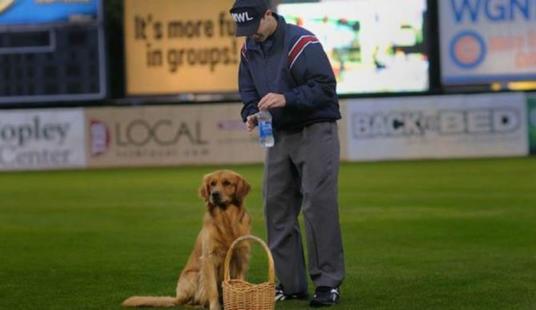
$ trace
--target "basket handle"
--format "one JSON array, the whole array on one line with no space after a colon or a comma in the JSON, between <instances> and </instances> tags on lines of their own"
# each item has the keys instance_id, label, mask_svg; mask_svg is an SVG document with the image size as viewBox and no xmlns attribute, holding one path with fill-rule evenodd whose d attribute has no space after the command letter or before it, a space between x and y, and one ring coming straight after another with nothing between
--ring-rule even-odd
<instances>
[{"instance_id":1,"label":"basket handle","mask_svg":"<svg viewBox=\"0 0 536 310\"><path fill-rule=\"evenodd\" d=\"M233 250L236 245L241 241L249 239L255 241L261 245L264 249L267 255L268 259L268 281L271 283L275 283L274 267L274 263L272 255L270 250L266 244L263 240L255 236L251 235L246 235L238 238L232 243L226 255L224 263L224 281L230 281L230 270L229 266L232 255Z\"/></svg>"}]
</instances>

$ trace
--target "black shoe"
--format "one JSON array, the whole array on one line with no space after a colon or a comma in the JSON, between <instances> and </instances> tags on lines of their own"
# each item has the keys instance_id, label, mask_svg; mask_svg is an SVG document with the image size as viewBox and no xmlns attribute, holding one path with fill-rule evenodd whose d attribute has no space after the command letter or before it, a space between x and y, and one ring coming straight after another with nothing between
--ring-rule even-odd
<instances>
[{"instance_id":1,"label":"black shoe","mask_svg":"<svg viewBox=\"0 0 536 310\"><path fill-rule=\"evenodd\" d=\"M296 299L299 300L305 300L309 297L308 296L307 292L305 292L294 294L286 294L283 290L283 288L280 284L276 286L275 291L275 301L280 301Z\"/></svg>"},{"instance_id":2,"label":"black shoe","mask_svg":"<svg viewBox=\"0 0 536 310\"><path fill-rule=\"evenodd\" d=\"M340 299L340 292L339 288L335 288L329 287L321 286L316 288L313 298L310 303L310 307L328 307L334 305L338 303Z\"/></svg>"}]
</instances>

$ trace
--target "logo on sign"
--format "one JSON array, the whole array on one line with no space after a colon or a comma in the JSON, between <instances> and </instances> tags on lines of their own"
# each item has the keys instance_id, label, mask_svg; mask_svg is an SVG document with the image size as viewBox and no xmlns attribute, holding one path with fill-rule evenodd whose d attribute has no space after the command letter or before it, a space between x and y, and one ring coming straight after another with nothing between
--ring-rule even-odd
<instances>
[{"instance_id":1,"label":"logo on sign","mask_svg":"<svg viewBox=\"0 0 536 310\"><path fill-rule=\"evenodd\" d=\"M364 113L356 113L352 114L352 132L355 139L386 137L393 138L414 137L423 136L434 133L444 136L453 135L489 135L506 134L511 133L519 129L521 125L521 117L519 111L506 107L497 107L495 108L490 108L459 110L441 110L434 114L426 114L421 111L391 112L370 114Z\"/></svg>"},{"instance_id":2,"label":"logo on sign","mask_svg":"<svg viewBox=\"0 0 536 310\"><path fill-rule=\"evenodd\" d=\"M91 155L95 157L104 154L110 149L112 142L115 147L124 148L132 147L136 148L153 147L165 147L176 146L186 141L191 146L203 146L208 144L208 141L204 140L202 136L202 127L200 122L179 122L163 119L152 122L141 119L136 119L125 123L116 123L114 127L110 128L106 123L98 120L92 120L90 123L90 147Z\"/></svg>"},{"instance_id":3,"label":"logo on sign","mask_svg":"<svg viewBox=\"0 0 536 310\"><path fill-rule=\"evenodd\" d=\"M450 56L453 62L458 66L465 69L470 69L476 67L481 64L485 57L487 52L486 44L483 39L478 33L471 31L463 31L457 35L451 40L450 49Z\"/></svg>"},{"instance_id":4,"label":"logo on sign","mask_svg":"<svg viewBox=\"0 0 536 310\"><path fill-rule=\"evenodd\" d=\"M90 141L91 145L90 147L91 151L91 155L96 156L100 155L104 153L108 150L110 142L110 133L108 128L105 123L98 121L92 120L90 123Z\"/></svg>"}]
</instances>

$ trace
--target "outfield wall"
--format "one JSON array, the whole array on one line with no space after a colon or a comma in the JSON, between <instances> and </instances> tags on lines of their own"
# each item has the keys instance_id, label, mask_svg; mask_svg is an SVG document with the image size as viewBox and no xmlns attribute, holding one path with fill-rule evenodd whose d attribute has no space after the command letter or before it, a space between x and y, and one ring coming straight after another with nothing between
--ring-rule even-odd
<instances>
[{"instance_id":1,"label":"outfield wall","mask_svg":"<svg viewBox=\"0 0 536 310\"><path fill-rule=\"evenodd\" d=\"M264 149L258 145L256 132L248 133L239 117L241 107L239 103L178 106L161 106L18 110L0 111L0 170L37 170L83 168L159 166L219 164L260 163L264 160ZM527 156L529 152L536 153L536 94L510 93L500 94L433 96L340 100L343 118L339 123L342 159L351 161L512 156Z\"/></svg>"}]
</instances>

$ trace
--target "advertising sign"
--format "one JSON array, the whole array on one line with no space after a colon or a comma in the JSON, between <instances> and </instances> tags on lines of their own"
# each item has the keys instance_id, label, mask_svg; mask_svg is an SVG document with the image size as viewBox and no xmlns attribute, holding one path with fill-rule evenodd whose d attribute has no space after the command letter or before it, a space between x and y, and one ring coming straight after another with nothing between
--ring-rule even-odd
<instances>
[{"instance_id":1,"label":"advertising sign","mask_svg":"<svg viewBox=\"0 0 536 310\"><path fill-rule=\"evenodd\" d=\"M87 154L89 167L142 166L190 164L253 163L263 162L264 158L264 149L259 145L257 132L248 133L240 117L241 104L223 104L219 105L207 105L172 107L101 108L91 108L86 110Z\"/></svg>"},{"instance_id":2,"label":"advertising sign","mask_svg":"<svg viewBox=\"0 0 536 310\"><path fill-rule=\"evenodd\" d=\"M33 24L56 23L61 23L73 21L78 21L97 20L101 14L101 0L0 0L0 25L24 25Z\"/></svg>"},{"instance_id":3,"label":"advertising sign","mask_svg":"<svg viewBox=\"0 0 536 310\"><path fill-rule=\"evenodd\" d=\"M84 141L83 109L60 110L48 109L44 110L4 111L0 112L0 170L19 170L65 168L84 167L86 163Z\"/></svg>"},{"instance_id":4,"label":"advertising sign","mask_svg":"<svg viewBox=\"0 0 536 310\"><path fill-rule=\"evenodd\" d=\"M528 80L536 78L536 16L535 1L463 0L443 0L439 2L441 61L442 80L446 84L465 84L501 81Z\"/></svg>"},{"instance_id":5,"label":"advertising sign","mask_svg":"<svg viewBox=\"0 0 536 310\"><path fill-rule=\"evenodd\" d=\"M337 81L337 90L339 94L420 91L427 91L429 86L429 74L428 47L425 38L425 17L427 10L426 0L403 0L403 10L391 0L352 0L332 1L328 0L295 2L286 0L276 8L278 13L285 17L287 22L302 26L315 34L321 43L332 65Z\"/></svg>"},{"instance_id":6,"label":"advertising sign","mask_svg":"<svg viewBox=\"0 0 536 310\"><path fill-rule=\"evenodd\" d=\"M222 92L237 92L237 75L242 40L234 37L234 22L228 11L233 2L229 0L197 0L193 6L191 1L161 0L157 1L135 0L125 0L125 40L127 72L127 93L131 95L171 94L182 92L199 93Z\"/></svg>"},{"instance_id":7,"label":"advertising sign","mask_svg":"<svg viewBox=\"0 0 536 310\"><path fill-rule=\"evenodd\" d=\"M506 94L464 95L413 97L386 99L348 100L348 158L352 160L409 159L432 158L509 156L526 156L528 152L526 100L524 94Z\"/></svg>"}]
</instances>

